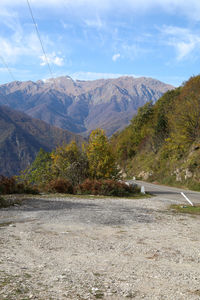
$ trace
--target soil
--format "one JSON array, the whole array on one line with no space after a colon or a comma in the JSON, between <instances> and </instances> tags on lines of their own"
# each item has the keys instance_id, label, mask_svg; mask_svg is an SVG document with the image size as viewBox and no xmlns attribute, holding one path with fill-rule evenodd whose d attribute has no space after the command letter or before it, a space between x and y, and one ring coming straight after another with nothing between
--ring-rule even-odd
<instances>
[{"instance_id":1,"label":"soil","mask_svg":"<svg viewBox=\"0 0 200 300\"><path fill-rule=\"evenodd\" d=\"M168 209L172 201L163 201L160 196L144 199L101 198L89 197L49 196L41 195L23 199L22 204L0 210L0 299L14 300L31 299L47 300L82 299L165 299L175 300L184 299L200 299L200 216L180 214Z\"/></svg>"}]
</instances>

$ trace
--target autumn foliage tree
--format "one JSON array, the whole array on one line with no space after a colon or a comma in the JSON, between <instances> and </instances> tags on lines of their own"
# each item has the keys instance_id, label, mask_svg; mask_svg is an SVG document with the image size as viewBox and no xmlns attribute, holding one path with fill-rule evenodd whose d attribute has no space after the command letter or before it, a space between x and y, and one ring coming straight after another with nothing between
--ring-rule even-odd
<instances>
[{"instance_id":1,"label":"autumn foliage tree","mask_svg":"<svg viewBox=\"0 0 200 300\"><path fill-rule=\"evenodd\" d=\"M91 133L88 145L82 145L82 149L78 147L75 141L73 141L69 144L65 144L57 147L53 152L48 153L41 149L38 154L35 160L30 167L25 170L21 177L22 180L26 180L31 184L36 184L40 189L52 192L71 192L76 190L75 187L81 184L87 179L93 180L94 179L114 179L118 178L118 171L115 156L113 152L109 141L102 129L96 129Z\"/></svg>"},{"instance_id":2,"label":"autumn foliage tree","mask_svg":"<svg viewBox=\"0 0 200 300\"><path fill-rule=\"evenodd\" d=\"M78 184L82 182L88 175L88 164L87 157L84 151L81 151L74 140L69 145L65 145L57 147L55 151L53 151L51 155L52 161L52 170L55 178L63 178L67 179L73 184Z\"/></svg>"},{"instance_id":3,"label":"autumn foliage tree","mask_svg":"<svg viewBox=\"0 0 200 300\"><path fill-rule=\"evenodd\" d=\"M105 132L101 129L96 129L90 134L89 143L87 150L87 156L89 164L89 174L91 178L96 179L100 179L117 178L118 174L118 172L114 153L109 142L107 136L106 138Z\"/></svg>"}]
</instances>

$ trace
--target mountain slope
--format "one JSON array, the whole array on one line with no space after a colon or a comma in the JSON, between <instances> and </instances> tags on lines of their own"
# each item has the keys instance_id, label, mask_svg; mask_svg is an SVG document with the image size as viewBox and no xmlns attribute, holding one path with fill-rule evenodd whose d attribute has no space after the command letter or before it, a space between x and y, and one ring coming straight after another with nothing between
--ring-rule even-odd
<instances>
[{"instance_id":1,"label":"mountain slope","mask_svg":"<svg viewBox=\"0 0 200 300\"><path fill-rule=\"evenodd\" d=\"M154 102L159 98L168 90L172 89L173 87L151 78L143 78L123 77L115 79L88 81L75 81L68 77L59 77L54 80L41 81L33 82L29 81L25 82L14 82L0 86L0 104L9 106L14 109L22 111L35 118L41 119L50 124L77 133L87 133L98 127L105 129L108 135L112 135L115 131L120 130L126 126L139 107L143 105L148 101L152 100Z\"/></svg>"},{"instance_id":2,"label":"mountain slope","mask_svg":"<svg viewBox=\"0 0 200 300\"><path fill-rule=\"evenodd\" d=\"M25 169L34 159L36 155L40 148L42 148L47 151L51 150L57 146L63 143L68 143L72 140L76 140L79 144L83 140L81 137L74 134L65 130L51 126L40 120L34 119L25 114L21 112L15 111L5 106L0 106L0 174L8 176L15 175L19 173L19 171Z\"/></svg>"},{"instance_id":3,"label":"mountain slope","mask_svg":"<svg viewBox=\"0 0 200 300\"><path fill-rule=\"evenodd\" d=\"M185 185L193 189L200 189L200 95L200 76L196 76L187 81L185 85L166 93L153 105L149 102L140 108L137 114L132 120L130 125L120 133L113 136L112 141L113 146L118 157L119 162L129 175L140 177L146 180L155 180L162 183L175 184Z\"/></svg>"}]
</instances>

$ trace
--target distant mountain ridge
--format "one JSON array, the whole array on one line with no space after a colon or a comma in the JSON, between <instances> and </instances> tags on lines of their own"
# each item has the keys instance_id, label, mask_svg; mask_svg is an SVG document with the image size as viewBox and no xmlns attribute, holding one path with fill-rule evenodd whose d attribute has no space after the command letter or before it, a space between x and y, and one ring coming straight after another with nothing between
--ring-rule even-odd
<instances>
[{"instance_id":1,"label":"distant mountain ridge","mask_svg":"<svg viewBox=\"0 0 200 300\"><path fill-rule=\"evenodd\" d=\"M47 151L50 151L58 146L64 143L68 143L74 139L79 145L83 140L83 138L68 131L57 128L45 123L46 122L36 119L34 119L25 114L21 112L15 111L5 106L0 106L0 175L10 176L19 174L20 171L24 169L29 165L30 165L35 158L40 148L42 148Z\"/></svg>"},{"instance_id":2,"label":"distant mountain ridge","mask_svg":"<svg viewBox=\"0 0 200 300\"><path fill-rule=\"evenodd\" d=\"M36 82L29 81L25 82L21 82L17 81L6 84L0 86L0 105L7 105L13 109L22 111L30 116L44 121L50 124L76 133L87 134L92 130L98 127L103 128L109 136L128 125L129 121L136 112L139 107L151 100L154 102L160 98L166 91L173 89L173 86L161 82L155 79L142 77L140 78L126 77L122 77L115 79L103 79L91 81L72 80L68 75L63 77L59 77L54 80L50 79L44 81L40 80Z\"/></svg>"}]
</instances>

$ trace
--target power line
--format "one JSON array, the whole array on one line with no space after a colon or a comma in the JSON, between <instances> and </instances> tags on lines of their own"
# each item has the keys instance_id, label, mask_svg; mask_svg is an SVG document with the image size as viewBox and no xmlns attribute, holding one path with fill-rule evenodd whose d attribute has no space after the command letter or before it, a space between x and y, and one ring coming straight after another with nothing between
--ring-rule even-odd
<instances>
[{"instance_id":1,"label":"power line","mask_svg":"<svg viewBox=\"0 0 200 300\"><path fill-rule=\"evenodd\" d=\"M11 70L6 62L2 56L0 54L0 58L3 64L7 70L11 77L13 81L17 81L16 80Z\"/></svg>"},{"instance_id":2,"label":"power line","mask_svg":"<svg viewBox=\"0 0 200 300\"><path fill-rule=\"evenodd\" d=\"M27 0L28 7L31 15L32 20L34 24L38 38L41 45L41 46L45 59L48 66L48 68L52 78L53 78L54 84L56 84L53 74L52 70L50 66L49 61L44 48L43 42L41 38L37 24L35 20L31 6L29 0Z\"/></svg>"},{"instance_id":3,"label":"power line","mask_svg":"<svg viewBox=\"0 0 200 300\"><path fill-rule=\"evenodd\" d=\"M13 81L17 81L16 80L11 70L6 62L2 56L0 54L0 60L1 60L3 65L4 65L11 77ZM5 106L5 103L8 105L8 103L9 103L6 95L3 95L1 92L0 97L1 98L2 97L6 101L4 104Z\"/></svg>"}]
</instances>

